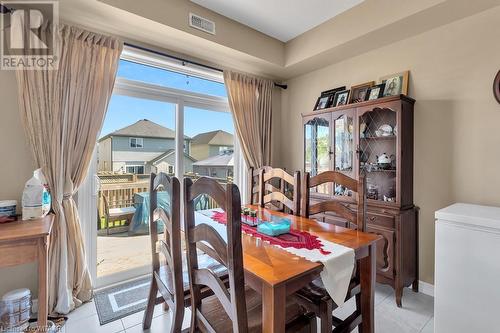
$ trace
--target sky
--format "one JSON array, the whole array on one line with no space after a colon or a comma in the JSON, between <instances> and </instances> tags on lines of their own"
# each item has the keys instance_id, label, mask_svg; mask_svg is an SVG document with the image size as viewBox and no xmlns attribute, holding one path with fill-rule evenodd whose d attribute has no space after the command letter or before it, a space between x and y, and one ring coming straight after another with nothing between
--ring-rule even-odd
<instances>
[{"instance_id":1,"label":"sky","mask_svg":"<svg viewBox=\"0 0 500 333\"><path fill-rule=\"evenodd\" d=\"M110 102L100 136L102 137L112 132L132 124L142 119L146 119L175 130L175 104L120 95L113 95ZM160 69L122 60L121 59L117 76L173 88L226 97L226 91L223 84ZM230 133L235 134L231 114L226 112L218 112L185 107L184 120L184 134L191 137L201 133L221 129Z\"/></svg>"}]
</instances>

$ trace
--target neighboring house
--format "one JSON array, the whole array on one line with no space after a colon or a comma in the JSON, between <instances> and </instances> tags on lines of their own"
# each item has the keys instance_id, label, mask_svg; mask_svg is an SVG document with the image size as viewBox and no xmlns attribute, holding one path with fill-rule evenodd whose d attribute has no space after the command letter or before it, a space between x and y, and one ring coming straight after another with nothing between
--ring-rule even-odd
<instances>
[{"instance_id":1,"label":"neighboring house","mask_svg":"<svg viewBox=\"0 0 500 333\"><path fill-rule=\"evenodd\" d=\"M98 141L98 171L108 171L141 174L147 174L151 172L157 171L158 166L164 171L170 171L175 172L174 168L175 131L148 120L144 119L131 125L118 130L103 137ZM184 172L192 172L192 163L196 160L189 156L191 138L185 136L184 149L185 157Z\"/></svg>"},{"instance_id":2,"label":"neighboring house","mask_svg":"<svg viewBox=\"0 0 500 333\"><path fill-rule=\"evenodd\" d=\"M233 177L234 160L233 156L233 152L227 152L220 155L210 157L206 159L193 163L193 173L203 176L208 176L218 178L225 179L229 177Z\"/></svg>"},{"instance_id":3,"label":"neighboring house","mask_svg":"<svg viewBox=\"0 0 500 333\"><path fill-rule=\"evenodd\" d=\"M231 134L222 130L216 130L218 131L213 131L199 134L193 137L191 141L191 151L190 155L199 161L202 160L225 153L234 151L234 136Z\"/></svg>"},{"instance_id":4,"label":"neighboring house","mask_svg":"<svg viewBox=\"0 0 500 333\"><path fill-rule=\"evenodd\" d=\"M174 169L175 163L175 150L171 149L148 162L151 166L153 172L164 172L170 174L174 174L175 168ZM192 157L185 153L184 154L184 168L185 172L193 172L193 163L197 161Z\"/></svg>"}]
</instances>

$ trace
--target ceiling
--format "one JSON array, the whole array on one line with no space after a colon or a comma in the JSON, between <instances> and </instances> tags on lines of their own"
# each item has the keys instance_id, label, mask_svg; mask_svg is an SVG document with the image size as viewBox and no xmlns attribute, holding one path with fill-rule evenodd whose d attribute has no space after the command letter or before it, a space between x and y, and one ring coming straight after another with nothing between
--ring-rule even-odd
<instances>
[{"instance_id":1,"label":"ceiling","mask_svg":"<svg viewBox=\"0 0 500 333\"><path fill-rule=\"evenodd\" d=\"M190 0L201 6L211 10L281 41L286 42L359 4L365 0L254 0L250 1L246 0Z\"/></svg>"}]
</instances>

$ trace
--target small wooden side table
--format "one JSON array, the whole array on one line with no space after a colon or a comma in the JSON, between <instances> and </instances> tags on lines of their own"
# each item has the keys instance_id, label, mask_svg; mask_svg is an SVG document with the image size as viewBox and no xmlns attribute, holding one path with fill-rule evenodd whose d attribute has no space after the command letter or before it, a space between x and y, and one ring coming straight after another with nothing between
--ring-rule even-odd
<instances>
[{"instance_id":1,"label":"small wooden side table","mask_svg":"<svg viewBox=\"0 0 500 333\"><path fill-rule=\"evenodd\" d=\"M51 231L53 225L54 215L50 214L42 218L26 221L18 221L0 224L0 267L6 267L19 265L35 261L38 261L38 285L39 289L38 298L38 327L42 330L47 326L48 306L48 251Z\"/></svg>"}]
</instances>

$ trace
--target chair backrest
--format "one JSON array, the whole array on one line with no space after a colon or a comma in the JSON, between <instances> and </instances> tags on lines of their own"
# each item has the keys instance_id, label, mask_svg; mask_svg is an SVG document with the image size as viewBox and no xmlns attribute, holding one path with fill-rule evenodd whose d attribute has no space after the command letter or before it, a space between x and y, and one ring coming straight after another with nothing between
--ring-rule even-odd
<instances>
[{"instance_id":1,"label":"chair backrest","mask_svg":"<svg viewBox=\"0 0 500 333\"><path fill-rule=\"evenodd\" d=\"M260 174L261 170L267 171L273 168L269 166L264 166L260 168L249 168L248 176L249 182L249 203L255 205L259 205L260 178ZM272 184L266 184L267 188L270 192L272 188Z\"/></svg>"},{"instance_id":2,"label":"chair backrest","mask_svg":"<svg viewBox=\"0 0 500 333\"><path fill-rule=\"evenodd\" d=\"M210 332L214 331L212 326L200 311L202 301L200 292L200 288L205 286L211 289L222 305L229 318L232 320L233 332L238 333L248 331L244 281L243 257L241 235L241 202L239 190L236 185L229 183L224 187L215 180L203 176L194 182L188 178L184 178L185 218L185 226L191 294L192 324L192 329L202 329L206 326ZM203 194L211 196L227 214L226 235L227 242L211 225L203 223L196 224L194 201L196 197ZM226 267L228 271L229 281L229 291L225 286L221 279L208 269L202 269L198 268L197 251L197 244L204 244L203 251Z\"/></svg>"},{"instance_id":3,"label":"chair backrest","mask_svg":"<svg viewBox=\"0 0 500 333\"><path fill-rule=\"evenodd\" d=\"M259 176L259 205L263 207L270 203L277 202L282 205L282 208L288 208L289 212L295 215L299 215L300 209L300 196L301 192L300 179L300 172L296 171L293 176L286 171L280 168L271 168L267 169L261 168ZM280 189L270 184L270 181L275 179L279 181Z\"/></svg>"},{"instance_id":4,"label":"chair backrest","mask_svg":"<svg viewBox=\"0 0 500 333\"><path fill-rule=\"evenodd\" d=\"M349 227L354 227L359 230L365 231L366 225L365 221L366 215L366 202L365 197L366 179L364 174L361 174L359 180L351 178L339 172L333 171L327 171L311 177L308 172L305 173L302 186L301 215L305 217L319 213L332 212L346 219L349 223ZM349 190L357 194L350 200L343 201L338 199L323 200L315 204L310 205L310 189L326 183L332 183L346 187ZM354 210L348 206L354 204L357 208Z\"/></svg>"},{"instance_id":5,"label":"chair backrest","mask_svg":"<svg viewBox=\"0 0 500 333\"><path fill-rule=\"evenodd\" d=\"M168 290L159 289L165 299L167 291L170 295L170 306L174 305L180 308L184 309L184 296L182 266L181 230L180 225L180 183L178 179L174 177L170 177L164 173L157 174L152 173L150 179L150 189L149 193L150 207L149 217L152 259L152 263L153 271L158 273L160 269L160 253L166 262L164 273L168 275L167 280L169 284ZM158 192L163 191L166 193L167 203L164 205L158 205ZM164 238L158 242L158 223L163 223L164 227ZM168 205L168 210L164 208Z\"/></svg>"}]
</instances>

